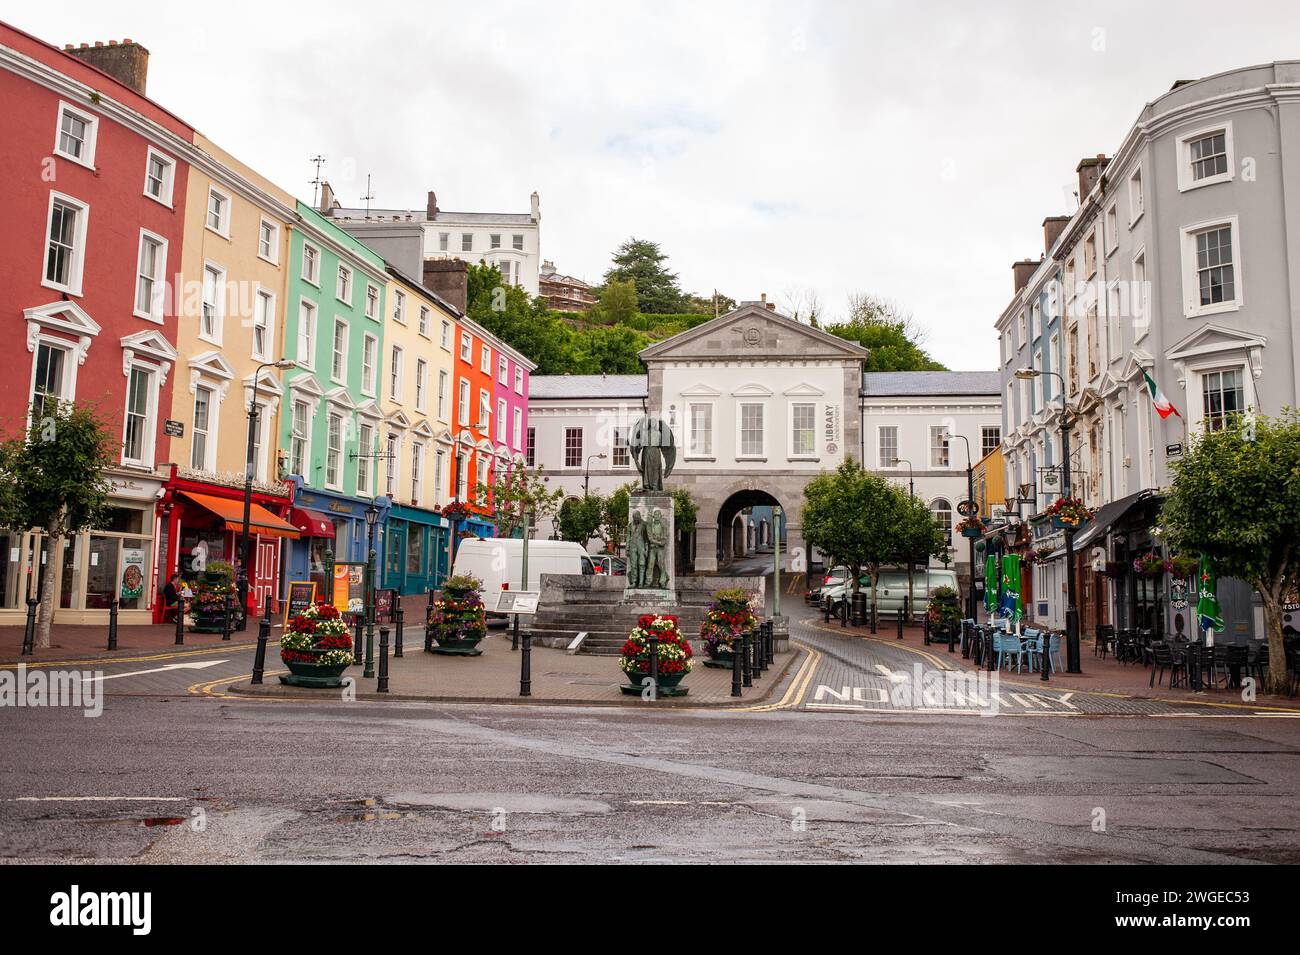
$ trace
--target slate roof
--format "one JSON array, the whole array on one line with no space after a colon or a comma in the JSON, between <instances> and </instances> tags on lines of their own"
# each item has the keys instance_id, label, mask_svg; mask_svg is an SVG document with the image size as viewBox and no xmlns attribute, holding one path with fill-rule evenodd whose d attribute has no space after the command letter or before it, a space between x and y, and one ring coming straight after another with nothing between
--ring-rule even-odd
<instances>
[{"instance_id":1,"label":"slate roof","mask_svg":"<svg viewBox=\"0 0 1300 955\"><path fill-rule=\"evenodd\" d=\"M1000 396L1002 388L998 371L915 371L911 372L866 372L863 376L862 395L867 397L884 396L978 395Z\"/></svg>"},{"instance_id":2,"label":"slate roof","mask_svg":"<svg viewBox=\"0 0 1300 955\"><path fill-rule=\"evenodd\" d=\"M648 396L647 375L578 375L542 376L532 375L529 380L529 399L571 399L616 398L641 399Z\"/></svg>"}]
</instances>

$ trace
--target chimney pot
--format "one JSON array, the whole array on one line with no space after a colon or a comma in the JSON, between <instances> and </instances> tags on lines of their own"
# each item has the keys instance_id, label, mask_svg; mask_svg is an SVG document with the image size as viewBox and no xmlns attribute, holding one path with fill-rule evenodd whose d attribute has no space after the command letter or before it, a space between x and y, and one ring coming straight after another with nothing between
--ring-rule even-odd
<instances>
[{"instance_id":1,"label":"chimney pot","mask_svg":"<svg viewBox=\"0 0 1300 955\"><path fill-rule=\"evenodd\" d=\"M429 219L435 219L439 211L436 194L434 191L430 190L427 195L426 217Z\"/></svg>"},{"instance_id":2,"label":"chimney pot","mask_svg":"<svg viewBox=\"0 0 1300 955\"><path fill-rule=\"evenodd\" d=\"M70 44L65 48L70 54L111 76L120 83L141 95L145 96L149 53L147 49L131 40L120 42L111 39L106 46L102 41L95 41L93 47L84 41L76 49Z\"/></svg>"},{"instance_id":3,"label":"chimney pot","mask_svg":"<svg viewBox=\"0 0 1300 955\"><path fill-rule=\"evenodd\" d=\"M1017 293L1027 285L1029 280L1037 269L1040 263L1036 260L1026 259L1013 263L1013 269L1014 287L1013 294Z\"/></svg>"}]
</instances>

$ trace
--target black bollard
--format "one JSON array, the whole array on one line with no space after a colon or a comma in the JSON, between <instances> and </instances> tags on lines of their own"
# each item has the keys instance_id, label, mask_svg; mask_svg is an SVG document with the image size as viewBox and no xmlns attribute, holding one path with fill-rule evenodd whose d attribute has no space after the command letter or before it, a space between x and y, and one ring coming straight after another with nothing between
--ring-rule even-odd
<instances>
[{"instance_id":1,"label":"black bollard","mask_svg":"<svg viewBox=\"0 0 1300 955\"><path fill-rule=\"evenodd\" d=\"M366 630L365 649L365 661L363 675L364 678L372 678L375 676L374 663L374 647L375 623L373 619L367 619L365 626Z\"/></svg>"},{"instance_id":2,"label":"black bollard","mask_svg":"<svg viewBox=\"0 0 1300 955\"><path fill-rule=\"evenodd\" d=\"M742 687L741 664L740 654L737 650L733 639L732 650L732 672L731 697L738 697L742 696Z\"/></svg>"},{"instance_id":3,"label":"black bollard","mask_svg":"<svg viewBox=\"0 0 1300 955\"><path fill-rule=\"evenodd\" d=\"M648 638L649 664L649 674L652 689L651 700L657 699L659 671L659 643L657 632L652 629Z\"/></svg>"},{"instance_id":4,"label":"black bollard","mask_svg":"<svg viewBox=\"0 0 1300 955\"><path fill-rule=\"evenodd\" d=\"M870 632L873 634L877 634L878 630L878 605L873 601L870 607Z\"/></svg>"},{"instance_id":5,"label":"black bollard","mask_svg":"<svg viewBox=\"0 0 1300 955\"><path fill-rule=\"evenodd\" d=\"M34 644L36 617L36 609L38 602L35 598L28 597L27 602L27 612L24 635L21 653L22 656L31 656L34 652Z\"/></svg>"},{"instance_id":6,"label":"black bollard","mask_svg":"<svg viewBox=\"0 0 1300 955\"><path fill-rule=\"evenodd\" d=\"M903 639L904 624L904 614L900 611L897 615L897 628L896 639L901 640Z\"/></svg>"},{"instance_id":7,"label":"black bollard","mask_svg":"<svg viewBox=\"0 0 1300 955\"><path fill-rule=\"evenodd\" d=\"M118 647L118 623L119 601L116 597L111 599L109 608L108 639L107 649L114 652Z\"/></svg>"},{"instance_id":8,"label":"black bollard","mask_svg":"<svg viewBox=\"0 0 1300 955\"><path fill-rule=\"evenodd\" d=\"M761 667L762 661L761 642L760 635L758 630L754 630L751 636L749 654L751 662L750 667L752 677L755 681L761 679Z\"/></svg>"},{"instance_id":9,"label":"black bollard","mask_svg":"<svg viewBox=\"0 0 1300 955\"><path fill-rule=\"evenodd\" d=\"M956 636L956 631L949 627L948 640L948 652L953 654Z\"/></svg>"},{"instance_id":10,"label":"black bollard","mask_svg":"<svg viewBox=\"0 0 1300 955\"><path fill-rule=\"evenodd\" d=\"M394 641L394 658L403 658L404 611L399 604L394 611L395 640Z\"/></svg>"},{"instance_id":11,"label":"black bollard","mask_svg":"<svg viewBox=\"0 0 1300 955\"><path fill-rule=\"evenodd\" d=\"M388 658L389 628L382 625L379 629L380 636L379 645L378 675L376 691L382 693L389 693L389 663Z\"/></svg>"},{"instance_id":12,"label":"black bollard","mask_svg":"<svg viewBox=\"0 0 1300 955\"><path fill-rule=\"evenodd\" d=\"M829 597L823 597L824 623L829 623L831 611L831 602Z\"/></svg>"},{"instance_id":13,"label":"black bollard","mask_svg":"<svg viewBox=\"0 0 1300 955\"><path fill-rule=\"evenodd\" d=\"M183 645L184 641L184 625L185 607L184 598L181 598L178 602L176 610L175 629L175 635L174 644L178 646Z\"/></svg>"},{"instance_id":14,"label":"black bollard","mask_svg":"<svg viewBox=\"0 0 1300 955\"><path fill-rule=\"evenodd\" d=\"M774 638L774 621L768 621L765 625L766 630L765 635L766 661L769 665L773 665L775 661Z\"/></svg>"},{"instance_id":15,"label":"black bollard","mask_svg":"<svg viewBox=\"0 0 1300 955\"><path fill-rule=\"evenodd\" d=\"M747 629L741 636L742 676L742 683L744 687L752 687L752 672L750 664L750 644L751 634Z\"/></svg>"},{"instance_id":16,"label":"black bollard","mask_svg":"<svg viewBox=\"0 0 1300 955\"><path fill-rule=\"evenodd\" d=\"M265 666L266 649L271 625L270 606L270 601L269 597L264 600L264 607L263 614L259 622L251 684L256 685L262 684Z\"/></svg>"},{"instance_id":17,"label":"black bollard","mask_svg":"<svg viewBox=\"0 0 1300 955\"><path fill-rule=\"evenodd\" d=\"M927 646L931 643L930 623L928 614L923 619L923 644Z\"/></svg>"},{"instance_id":18,"label":"black bollard","mask_svg":"<svg viewBox=\"0 0 1300 955\"><path fill-rule=\"evenodd\" d=\"M520 678L520 697L531 697L531 631L526 630L522 636L522 648L520 654L521 665Z\"/></svg>"},{"instance_id":19,"label":"black bollard","mask_svg":"<svg viewBox=\"0 0 1300 955\"><path fill-rule=\"evenodd\" d=\"M969 620L963 619L961 622L961 640L962 654L963 658L969 659L970 655L970 645L968 624Z\"/></svg>"},{"instance_id":20,"label":"black bollard","mask_svg":"<svg viewBox=\"0 0 1300 955\"><path fill-rule=\"evenodd\" d=\"M231 638L232 623L231 619L232 609L232 602L228 597L224 603L224 609L222 627L222 641L229 641Z\"/></svg>"},{"instance_id":21,"label":"black bollard","mask_svg":"<svg viewBox=\"0 0 1300 955\"><path fill-rule=\"evenodd\" d=\"M846 628L848 623L849 613L849 603L847 599L841 600L840 615L841 628Z\"/></svg>"}]
</instances>

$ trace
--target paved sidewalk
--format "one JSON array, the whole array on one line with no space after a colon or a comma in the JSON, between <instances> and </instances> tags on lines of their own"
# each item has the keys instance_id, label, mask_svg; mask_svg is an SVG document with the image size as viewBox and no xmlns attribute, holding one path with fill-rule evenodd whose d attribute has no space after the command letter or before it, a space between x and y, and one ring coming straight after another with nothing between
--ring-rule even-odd
<instances>
[{"instance_id":1,"label":"paved sidewalk","mask_svg":"<svg viewBox=\"0 0 1300 955\"><path fill-rule=\"evenodd\" d=\"M107 625L68 625L55 623L51 628L51 647L37 648L32 656L21 656L24 626L0 626L0 663L39 662L70 660L111 660L119 657L172 652L183 648L175 646L175 624L118 626L118 650L107 651ZM230 642L223 642L221 633L195 633L187 626L184 635L184 648L195 648L248 645L256 641L257 620L250 618L248 631L232 631ZM273 621L271 639L276 640L280 631L277 621Z\"/></svg>"},{"instance_id":2,"label":"paved sidewalk","mask_svg":"<svg viewBox=\"0 0 1300 955\"><path fill-rule=\"evenodd\" d=\"M1118 663L1111 657L1094 656L1094 642L1085 636L1081 641L1081 674L1070 674L1063 671L1050 671L1048 684L1043 684L1037 671L1002 670L1002 682L1021 682L1080 692L1107 693L1141 698L1194 701L1200 703L1223 703L1242 704L1240 689L1208 688L1198 692L1183 687L1169 689L1169 673L1165 672L1163 684L1150 685L1151 669L1148 665ZM918 626L905 626L902 640L898 640L895 620L892 616L879 622L876 635L871 635L868 627L849 626L842 628L835 617L828 624L813 607L805 605L803 613L794 612L797 618L823 632L870 638L924 651L954 667L974 669L972 661L962 656L959 638L954 643L954 652L948 653L946 642L924 646L924 629ZM1269 695L1259 690L1255 702L1277 707L1300 708L1300 698ZM1061 663L1065 663L1065 647L1061 645Z\"/></svg>"},{"instance_id":3,"label":"paved sidewalk","mask_svg":"<svg viewBox=\"0 0 1300 955\"><path fill-rule=\"evenodd\" d=\"M403 658L390 657L389 693L377 693L377 678L365 679L356 665L346 672L356 680L357 698L381 700L578 703L647 706L746 706L767 700L789 672L791 662L803 654L797 650L778 654L774 664L737 698L731 696L731 671L704 666L702 654L696 656L696 666L681 684L690 691L685 697L661 697L653 705L618 689L628 681L618 666L618 656L571 655L562 650L534 646L531 656L531 697L520 698L520 653L511 650L509 633L492 630L481 645L484 652L477 658L424 653L422 639L405 645ZM342 691L291 687L281 684L277 675L286 672L274 647L268 652L266 681L259 687L244 681L228 686L231 692L242 695L315 699L337 698ZM378 649L376 645L376 675L378 668Z\"/></svg>"}]
</instances>

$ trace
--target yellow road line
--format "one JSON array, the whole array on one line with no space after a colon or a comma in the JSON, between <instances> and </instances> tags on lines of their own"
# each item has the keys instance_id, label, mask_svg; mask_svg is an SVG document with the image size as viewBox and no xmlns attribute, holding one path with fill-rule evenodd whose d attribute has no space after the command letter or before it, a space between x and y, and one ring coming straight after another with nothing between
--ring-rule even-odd
<instances>
[{"instance_id":1,"label":"yellow road line","mask_svg":"<svg viewBox=\"0 0 1300 955\"><path fill-rule=\"evenodd\" d=\"M821 652L802 644L796 644L807 652L804 662L796 673L780 702L760 704L754 706L730 708L727 712L768 712L799 707L806 693L822 656Z\"/></svg>"},{"instance_id":2,"label":"yellow road line","mask_svg":"<svg viewBox=\"0 0 1300 955\"><path fill-rule=\"evenodd\" d=\"M76 660L50 661L21 661L17 663L0 663L0 669L16 668L24 663L28 669L53 667L84 666L99 664L134 663L230 652L234 650L254 649L257 643L235 643L231 642L211 647L132 657L104 657ZM273 641L277 646L279 641ZM269 642L268 647L273 644Z\"/></svg>"}]
</instances>

